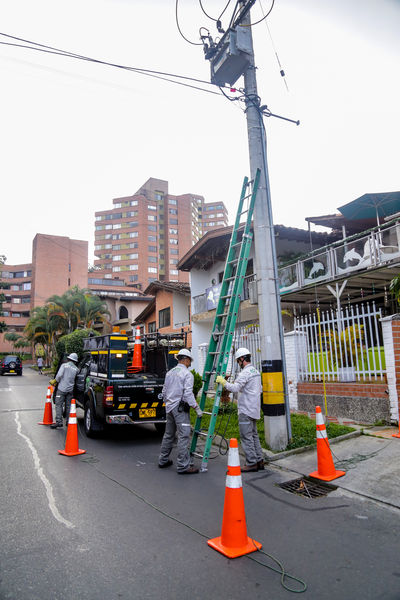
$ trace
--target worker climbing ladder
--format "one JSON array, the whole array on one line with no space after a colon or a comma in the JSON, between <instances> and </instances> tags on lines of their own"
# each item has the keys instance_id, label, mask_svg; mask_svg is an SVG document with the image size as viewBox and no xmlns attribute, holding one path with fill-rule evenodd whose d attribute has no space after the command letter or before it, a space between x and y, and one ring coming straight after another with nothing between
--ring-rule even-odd
<instances>
[{"instance_id":1,"label":"worker climbing ladder","mask_svg":"<svg viewBox=\"0 0 400 600\"><path fill-rule=\"evenodd\" d=\"M228 365L247 266L253 235L251 231L251 223L261 170L258 169L254 180L250 182L246 176L243 183L236 219L232 233L224 271L223 279L208 349L208 353L203 374L203 389L199 405L204 415L211 416L207 432L201 428L202 417L196 418L191 445L191 454L202 459L201 472L207 471L208 461L218 415L222 391L222 385L218 385L215 392L212 411L208 413L205 409L207 397L214 393L214 384L216 376L221 375L225 377ZM204 449L202 453L196 450L200 437L205 439ZM245 221L241 223L243 216Z\"/></svg>"}]
</instances>

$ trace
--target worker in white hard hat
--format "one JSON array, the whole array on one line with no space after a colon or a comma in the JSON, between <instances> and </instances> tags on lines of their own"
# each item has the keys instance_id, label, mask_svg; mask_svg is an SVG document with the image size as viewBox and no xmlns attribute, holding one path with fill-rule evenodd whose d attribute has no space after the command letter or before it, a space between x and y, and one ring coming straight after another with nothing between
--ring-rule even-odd
<instances>
[{"instance_id":1,"label":"worker in white hard hat","mask_svg":"<svg viewBox=\"0 0 400 600\"><path fill-rule=\"evenodd\" d=\"M70 408L75 382L76 375L78 374L79 370L77 366L78 360L78 355L74 352L67 356L68 362L63 363L56 374L55 378L49 382L53 385L58 384L55 398L56 414L56 422L49 427L55 429L63 427L63 416L64 402L65 406L66 424L68 424Z\"/></svg>"},{"instance_id":2,"label":"worker in white hard hat","mask_svg":"<svg viewBox=\"0 0 400 600\"><path fill-rule=\"evenodd\" d=\"M251 363L251 352L246 348L239 348L235 354L235 358L241 370L234 383L229 383L220 374L216 379L216 383L221 385L230 392L239 393L238 400L238 406L239 428L241 442L246 458L246 464L240 471L247 472L252 472L264 469L264 465L263 454L257 430L257 422L260 417L260 411L262 387L260 374Z\"/></svg>"},{"instance_id":3,"label":"worker in white hard hat","mask_svg":"<svg viewBox=\"0 0 400 600\"><path fill-rule=\"evenodd\" d=\"M177 462L176 466L178 474L191 474L198 473L199 469L191 465L189 449L189 442L191 430L189 411L192 406L198 416L202 416L202 412L194 397L193 390L194 376L189 370L193 357L189 349L181 349L176 356L178 364L167 372L163 388L163 398L165 403L167 416L166 427L161 446L158 467L163 468L171 466L174 462L169 458L177 432Z\"/></svg>"}]
</instances>

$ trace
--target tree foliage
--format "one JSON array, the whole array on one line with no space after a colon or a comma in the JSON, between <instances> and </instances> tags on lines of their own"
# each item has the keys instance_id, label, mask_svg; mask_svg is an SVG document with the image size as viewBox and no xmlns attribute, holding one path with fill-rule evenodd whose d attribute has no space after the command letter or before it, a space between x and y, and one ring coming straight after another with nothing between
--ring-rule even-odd
<instances>
[{"instance_id":1,"label":"tree foliage","mask_svg":"<svg viewBox=\"0 0 400 600\"><path fill-rule=\"evenodd\" d=\"M81 359L83 355L83 340L90 336L97 336L100 334L99 333L90 328L78 329L71 333L63 336L59 340L56 345L56 349L59 360L62 358L64 354L70 354L73 352L77 353L79 359Z\"/></svg>"},{"instance_id":2,"label":"tree foliage","mask_svg":"<svg viewBox=\"0 0 400 600\"><path fill-rule=\"evenodd\" d=\"M398 275L391 280L390 284L390 288L389 288L395 299L398 304L400 304L400 275Z\"/></svg>"}]
</instances>

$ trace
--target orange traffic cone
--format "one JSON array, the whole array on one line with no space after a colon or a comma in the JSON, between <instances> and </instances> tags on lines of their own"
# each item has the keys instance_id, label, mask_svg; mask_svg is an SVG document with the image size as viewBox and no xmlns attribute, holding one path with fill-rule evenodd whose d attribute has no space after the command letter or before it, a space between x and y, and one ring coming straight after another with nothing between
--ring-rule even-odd
<instances>
[{"instance_id":1,"label":"orange traffic cone","mask_svg":"<svg viewBox=\"0 0 400 600\"><path fill-rule=\"evenodd\" d=\"M47 425L51 425L55 422L53 422L52 407L52 403L51 398L53 389L52 386L48 386L47 391L44 410L43 421L38 423L38 424Z\"/></svg>"},{"instance_id":2,"label":"orange traffic cone","mask_svg":"<svg viewBox=\"0 0 400 600\"><path fill-rule=\"evenodd\" d=\"M400 438L400 411L399 413L399 430L396 434L392 434L392 437L399 438Z\"/></svg>"},{"instance_id":3,"label":"orange traffic cone","mask_svg":"<svg viewBox=\"0 0 400 600\"><path fill-rule=\"evenodd\" d=\"M311 473L308 476L325 481L330 481L345 475L346 471L336 470L333 461L331 453L325 425L320 406L316 406L316 426L317 450L318 470Z\"/></svg>"},{"instance_id":4,"label":"orange traffic cone","mask_svg":"<svg viewBox=\"0 0 400 600\"><path fill-rule=\"evenodd\" d=\"M207 541L208 545L230 558L238 557L255 551L261 549L262 545L251 538L247 536L247 532L244 505L238 443L236 439L232 438L230 442L228 458L228 467L226 479L226 485L223 520L221 536Z\"/></svg>"},{"instance_id":5,"label":"orange traffic cone","mask_svg":"<svg viewBox=\"0 0 400 600\"><path fill-rule=\"evenodd\" d=\"M130 372L139 372L143 370L142 354L142 350L140 336L140 328L137 326L136 331L134 349L133 356L132 365L130 369L129 368Z\"/></svg>"},{"instance_id":6,"label":"orange traffic cone","mask_svg":"<svg viewBox=\"0 0 400 600\"><path fill-rule=\"evenodd\" d=\"M67 432L65 448L64 450L58 450L59 453L68 456L73 456L81 454L86 453L86 450L79 449L78 440L77 422L76 411L76 406L75 399L71 399L71 403L69 419Z\"/></svg>"}]
</instances>

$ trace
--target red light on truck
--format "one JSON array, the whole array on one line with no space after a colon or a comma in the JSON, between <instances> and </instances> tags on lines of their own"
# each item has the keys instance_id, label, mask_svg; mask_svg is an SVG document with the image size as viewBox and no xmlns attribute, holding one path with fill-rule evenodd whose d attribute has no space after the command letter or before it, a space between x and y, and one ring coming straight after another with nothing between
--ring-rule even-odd
<instances>
[{"instance_id":1,"label":"red light on truck","mask_svg":"<svg viewBox=\"0 0 400 600\"><path fill-rule=\"evenodd\" d=\"M104 404L107 406L112 406L113 404L113 387L112 385L106 387L104 398Z\"/></svg>"}]
</instances>

